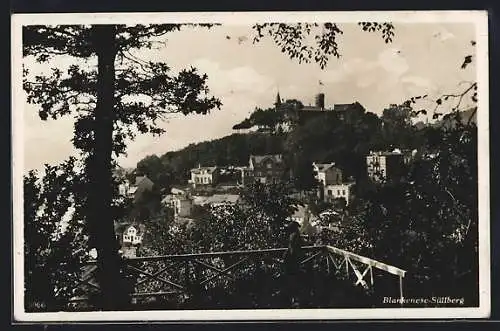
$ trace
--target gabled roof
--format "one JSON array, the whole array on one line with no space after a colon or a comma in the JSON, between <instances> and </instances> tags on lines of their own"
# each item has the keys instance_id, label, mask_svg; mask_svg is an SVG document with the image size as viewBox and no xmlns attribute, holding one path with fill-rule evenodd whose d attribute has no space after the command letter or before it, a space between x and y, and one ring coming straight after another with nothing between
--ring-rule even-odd
<instances>
[{"instance_id":1,"label":"gabled roof","mask_svg":"<svg viewBox=\"0 0 500 331\"><path fill-rule=\"evenodd\" d=\"M172 193L170 194L177 195L182 195L187 193L186 190L180 188L172 187L170 192Z\"/></svg>"},{"instance_id":2,"label":"gabled roof","mask_svg":"<svg viewBox=\"0 0 500 331\"><path fill-rule=\"evenodd\" d=\"M403 156L403 153L400 151L377 151L375 152L369 152L371 153L367 156Z\"/></svg>"},{"instance_id":3,"label":"gabled roof","mask_svg":"<svg viewBox=\"0 0 500 331\"><path fill-rule=\"evenodd\" d=\"M250 160L253 164L254 166L262 164L265 160L270 159L277 163L281 163L283 162L282 155L280 154L269 154L267 155L250 155Z\"/></svg>"},{"instance_id":4,"label":"gabled roof","mask_svg":"<svg viewBox=\"0 0 500 331\"><path fill-rule=\"evenodd\" d=\"M117 223L119 224L115 224L115 234L121 235L131 227L135 227L137 231L137 234L141 235L142 234L145 232L146 228L147 227L143 224L133 223Z\"/></svg>"},{"instance_id":5,"label":"gabled roof","mask_svg":"<svg viewBox=\"0 0 500 331\"><path fill-rule=\"evenodd\" d=\"M138 186L141 182L146 181L150 181L148 182L154 183L145 175L143 176L136 176L134 186Z\"/></svg>"},{"instance_id":6,"label":"gabled roof","mask_svg":"<svg viewBox=\"0 0 500 331\"><path fill-rule=\"evenodd\" d=\"M133 186L129 188L128 193L129 194L133 194L137 191L138 187L137 186Z\"/></svg>"},{"instance_id":7,"label":"gabled roof","mask_svg":"<svg viewBox=\"0 0 500 331\"><path fill-rule=\"evenodd\" d=\"M197 173L201 173L203 171L207 171L209 173L213 173L216 169L217 171L217 166L203 167L199 167L191 169L191 172Z\"/></svg>"},{"instance_id":8,"label":"gabled roof","mask_svg":"<svg viewBox=\"0 0 500 331\"><path fill-rule=\"evenodd\" d=\"M318 171L322 172L334 167L335 167L335 163L333 162L331 163L313 163L314 166L318 168Z\"/></svg>"},{"instance_id":9,"label":"gabled roof","mask_svg":"<svg viewBox=\"0 0 500 331\"><path fill-rule=\"evenodd\" d=\"M185 201L190 200L189 197L183 194L179 195L172 194L168 194L163 198L161 202L164 204L168 204L174 201L175 200Z\"/></svg>"}]
</instances>

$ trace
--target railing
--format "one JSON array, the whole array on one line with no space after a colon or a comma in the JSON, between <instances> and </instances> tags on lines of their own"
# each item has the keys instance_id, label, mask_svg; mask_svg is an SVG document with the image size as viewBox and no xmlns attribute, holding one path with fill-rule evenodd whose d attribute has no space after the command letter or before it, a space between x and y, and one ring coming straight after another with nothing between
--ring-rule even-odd
<instances>
[{"instance_id":1,"label":"railing","mask_svg":"<svg viewBox=\"0 0 500 331\"><path fill-rule=\"evenodd\" d=\"M131 290L132 304L139 304L147 301L162 302L190 300L195 302L215 294L214 289L219 289L218 294L228 294L219 291L226 288L229 293L232 285L239 282L240 287L245 287L241 280L254 281L262 274L269 280L276 280L283 276L283 272L281 268L286 248L220 252L157 256L137 257L125 259L126 272L131 280ZM399 278L399 296L403 299L403 281L406 271L396 267L359 255L331 246L308 246L303 248L303 257L300 263L306 280L314 274L327 275L326 281L330 281L329 276L341 277L352 282L355 287L360 286L367 290L375 287L375 270L379 276L395 276ZM95 290L98 286L93 279L93 270L88 271L81 281L81 285ZM258 286L265 286L257 282L254 286L259 290Z\"/></svg>"}]
</instances>

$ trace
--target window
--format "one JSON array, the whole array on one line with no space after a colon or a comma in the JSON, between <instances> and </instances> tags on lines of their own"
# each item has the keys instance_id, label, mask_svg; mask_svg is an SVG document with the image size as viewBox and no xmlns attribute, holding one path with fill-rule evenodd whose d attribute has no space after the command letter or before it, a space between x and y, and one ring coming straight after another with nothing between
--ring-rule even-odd
<instances>
[{"instance_id":1,"label":"window","mask_svg":"<svg viewBox=\"0 0 500 331\"><path fill-rule=\"evenodd\" d=\"M337 190L337 195L340 195L340 190Z\"/></svg>"},{"instance_id":2,"label":"window","mask_svg":"<svg viewBox=\"0 0 500 331\"><path fill-rule=\"evenodd\" d=\"M342 195L345 195L345 190L342 190Z\"/></svg>"},{"instance_id":3,"label":"window","mask_svg":"<svg viewBox=\"0 0 500 331\"><path fill-rule=\"evenodd\" d=\"M330 197L332 194L332 190L328 190L327 193Z\"/></svg>"}]
</instances>

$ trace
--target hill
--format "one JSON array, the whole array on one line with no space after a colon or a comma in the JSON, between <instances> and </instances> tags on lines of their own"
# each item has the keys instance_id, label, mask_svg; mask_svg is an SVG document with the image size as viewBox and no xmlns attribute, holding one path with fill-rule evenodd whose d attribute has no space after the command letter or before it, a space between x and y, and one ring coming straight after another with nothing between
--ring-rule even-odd
<instances>
[{"instance_id":1,"label":"hill","mask_svg":"<svg viewBox=\"0 0 500 331\"><path fill-rule=\"evenodd\" d=\"M184 184L189 177L189 170L199 165L206 166L212 166L216 165L221 166L235 166L248 165L249 157L252 154L259 154L282 153L283 149L284 135L273 135L257 132L250 133L236 133L222 138L189 145L181 150L168 152L161 156L151 155L141 160L137 165L136 171L147 175L162 188L178 184Z\"/></svg>"},{"instance_id":2,"label":"hill","mask_svg":"<svg viewBox=\"0 0 500 331\"><path fill-rule=\"evenodd\" d=\"M222 138L189 145L181 150L168 152L160 156L152 155L145 158L137 164L136 172L147 175L155 182L160 189L167 189L174 185L184 185L190 176L190 169L199 166L238 166L247 165L250 154L270 154L279 153L283 154L291 171L299 182L305 181L300 186L309 187L311 179L311 162L335 162L344 170L345 174L359 179L365 176L365 155L371 150L386 150L395 148L412 149L423 145L426 139L427 125L421 122L414 125L408 125L408 120L403 118L409 115L397 107L391 112L387 112L381 117L369 112L356 112L342 120L330 113L314 118L286 133L277 133L273 134L262 132L236 133ZM456 122L452 113L429 126L436 129L453 127ZM467 123L470 117L472 122L476 121L474 108L460 113L462 123ZM255 111L260 115L272 112L268 111Z\"/></svg>"}]
</instances>

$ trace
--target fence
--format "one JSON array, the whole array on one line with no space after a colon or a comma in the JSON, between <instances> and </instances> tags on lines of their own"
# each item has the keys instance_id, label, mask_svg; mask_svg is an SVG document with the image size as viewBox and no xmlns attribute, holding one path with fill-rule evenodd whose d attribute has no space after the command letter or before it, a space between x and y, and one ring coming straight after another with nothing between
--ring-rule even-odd
<instances>
[{"instance_id":1,"label":"fence","mask_svg":"<svg viewBox=\"0 0 500 331\"><path fill-rule=\"evenodd\" d=\"M220 304L217 296L226 298L225 302L229 308L240 305L235 298L246 296L250 292L265 295L285 285L280 280L283 276L282 264L286 248L272 249L219 252L126 258L125 263L125 270L130 280L131 303L138 306L153 302L162 307L201 307ZM303 248L304 253L300 263L304 276L299 287L321 286L312 280L321 278L321 282L332 282L334 278L342 277L348 283L366 290L374 289L377 277L397 277L399 281L398 295L403 299L403 281L406 271L396 267L362 256L331 246L308 246ZM94 267L88 268L79 285L95 292L99 288L92 275L96 269L94 262ZM315 292L319 295L328 295L323 287ZM86 298L75 298L74 302L83 301ZM273 284L274 288L266 288L266 283ZM255 298L254 302L259 302L259 298Z\"/></svg>"}]
</instances>

